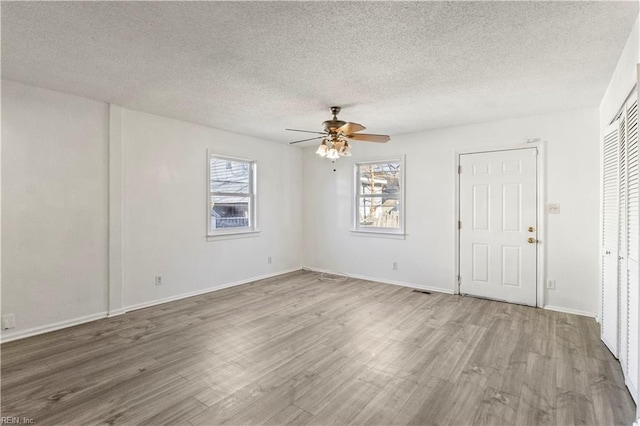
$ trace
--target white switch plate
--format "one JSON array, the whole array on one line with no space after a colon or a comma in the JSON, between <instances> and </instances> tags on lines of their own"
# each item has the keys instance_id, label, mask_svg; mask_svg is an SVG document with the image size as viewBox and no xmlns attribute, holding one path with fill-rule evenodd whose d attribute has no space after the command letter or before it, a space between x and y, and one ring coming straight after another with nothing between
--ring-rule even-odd
<instances>
[{"instance_id":1,"label":"white switch plate","mask_svg":"<svg viewBox=\"0 0 640 426\"><path fill-rule=\"evenodd\" d=\"M560 204L558 203L548 203L547 206L547 210L548 214L560 214Z\"/></svg>"}]
</instances>

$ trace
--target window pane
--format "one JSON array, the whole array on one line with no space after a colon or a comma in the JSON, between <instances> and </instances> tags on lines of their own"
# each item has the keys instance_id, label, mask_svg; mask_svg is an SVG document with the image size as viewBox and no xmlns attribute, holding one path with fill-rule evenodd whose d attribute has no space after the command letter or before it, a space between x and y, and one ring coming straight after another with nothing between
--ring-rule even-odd
<instances>
[{"instance_id":1,"label":"window pane","mask_svg":"<svg viewBox=\"0 0 640 426\"><path fill-rule=\"evenodd\" d=\"M249 194L250 172L249 163L233 161L216 158L210 158L211 165L210 169L211 175L211 192L240 193Z\"/></svg>"},{"instance_id":2,"label":"window pane","mask_svg":"<svg viewBox=\"0 0 640 426\"><path fill-rule=\"evenodd\" d=\"M386 194L395 195L399 193L400 189L400 162L385 162L387 163L363 164L359 166L358 174L359 180L359 185L358 189L360 194Z\"/></svg>"},{"instance_id":3,"label":"window pane","mask_svg":"<svg viewBox=\"0 0 640 426\"><path fill-rule=\"evenodd\" d=\"M359 226L364 227L395 228L399 228L400 225L399 220L399 202L397 198L377 197L358 197L358 222Z\"/></svg>"},{"instance_id":4,"label":"window pane","mask_svg":"<svg viewBox=\"0 0 640 426\"><path fill-rule=\"evenodd\" d=\"M211 206L210 211L211 229L229 228L248 227L250 214L250 197L244 196L211 196Z\"/></svg>"}]
</instances>

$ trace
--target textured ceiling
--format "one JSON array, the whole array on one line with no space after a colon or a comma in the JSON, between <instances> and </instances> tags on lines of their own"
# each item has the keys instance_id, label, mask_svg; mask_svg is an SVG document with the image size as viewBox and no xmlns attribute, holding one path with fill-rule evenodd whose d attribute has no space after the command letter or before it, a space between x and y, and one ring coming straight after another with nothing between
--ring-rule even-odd
<instances>
[{"instance_id":1,"label":"textured ceiling","mask_svg":"<svg viewBox=\"0 0 640 426\"><path fill-rule=\"evenodd\" d=\"M332 104L344 106L340 118L364 124L371 133L403 134L434 128L598 105L638 13L638 1L626 2L2 2L2 78L48 88L231 131L282 142L300 139L302 134L283 131L287 127L320 130Z\"/></svg>"}]
</instances>

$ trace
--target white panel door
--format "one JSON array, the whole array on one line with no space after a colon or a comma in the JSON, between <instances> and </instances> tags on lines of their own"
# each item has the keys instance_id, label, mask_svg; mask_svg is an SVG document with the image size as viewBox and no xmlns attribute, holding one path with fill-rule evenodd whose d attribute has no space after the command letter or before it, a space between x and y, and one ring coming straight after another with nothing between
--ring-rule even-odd
<instances>
[{"instance_id":1,"label":"white panel door","mask_svg":"<svg viewBox=\"0 0 640 426\"><path fill-rule=\"evenodd\" d=\"M619 197L620 193L619 186L619 148L618 125L617 122L607 128L604 135L603 152L603 164L602 193L603 197L602 208L602 249L601 268L602 272L601 317L601 338L614 355L618 357L619 327L619 309L618 268L619 264L618 253L619 223Z\"/></svg>"},{"instance_id":2,"label":"white panel door","mask_svg":"<svg viewBox=\"0 0 640 426\"><path fill-rule=\"evenodd\" d=\"M536 306L537 256L536 240L537 220L537 148L529 148L460 155L460 293L527 305Z\"/></svg>"}]
</instances>

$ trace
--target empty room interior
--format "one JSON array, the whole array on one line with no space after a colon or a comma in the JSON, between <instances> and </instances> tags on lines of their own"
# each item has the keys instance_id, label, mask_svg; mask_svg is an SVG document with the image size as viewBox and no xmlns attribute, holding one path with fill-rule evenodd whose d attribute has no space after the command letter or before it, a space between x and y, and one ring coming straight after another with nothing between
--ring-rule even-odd
<instances>
[{"instance_id":1,"label":"empty room interior","mask_svg":"<svg viewBox=\"0 0 640 426\"><path fill-rule=\"evenodd\" d=\"M350 425L639 425L639 227L638 85L640 42L639 1L513 2L341 2L337 1L139 2L1 2L1 267L0 424L69 425Z\"/></svg>"}]
</instances>

